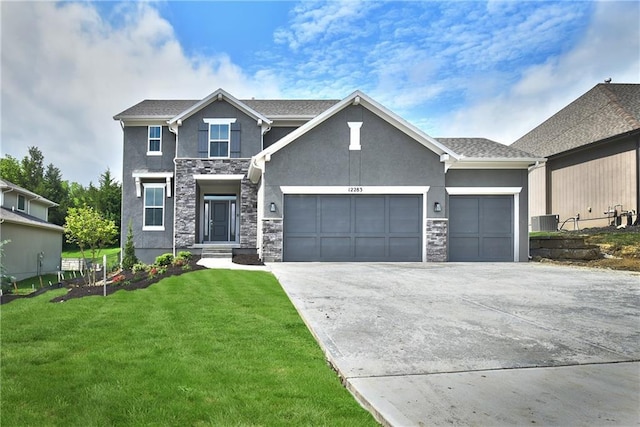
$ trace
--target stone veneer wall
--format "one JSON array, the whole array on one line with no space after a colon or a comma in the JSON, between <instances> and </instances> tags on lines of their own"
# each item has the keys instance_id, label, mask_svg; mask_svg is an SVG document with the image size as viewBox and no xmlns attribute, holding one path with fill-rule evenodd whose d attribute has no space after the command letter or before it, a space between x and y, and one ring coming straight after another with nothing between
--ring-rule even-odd
<instances>
[{"instance_id":1,"label":"stone veneer wall","mask_svg":"<svg viewBox=\"0 0 640 427\"><path fill-rule=\"evenodd\" d=\"M192 175L205 174L241 174L246 175L251 159L203 159L192 158L188 159L176 159L175 193L176 217L174 235L177 248L191 248L196 242L196 217L198 202L196 198L196 182ZM251 183L245 176L240 183L240 241L241 247L255 248L257 240L257 186Z\"/></svg>"},{"instance_id":2,"label":"stone veneer wall","mask_svg":"<svg viewBox=\"0 0 640 427\"><path fill-rule=\"evenodd\" d=\"M282 219L265 219L263 222L262 251L262 260L268 262L282 262L283 242L283 224Z\"/></svg>"},{"instance_id":3,"label":"stone veneer wall","mask_svg":"<svg viewBox=\"0 0 640 427\"><path fill-rule=\"evenodd\" d=\"M426 230L426 262L446 262L448 258L447 253L448 221L445 219L427 219Z\"/></svg>"}]
</instances>

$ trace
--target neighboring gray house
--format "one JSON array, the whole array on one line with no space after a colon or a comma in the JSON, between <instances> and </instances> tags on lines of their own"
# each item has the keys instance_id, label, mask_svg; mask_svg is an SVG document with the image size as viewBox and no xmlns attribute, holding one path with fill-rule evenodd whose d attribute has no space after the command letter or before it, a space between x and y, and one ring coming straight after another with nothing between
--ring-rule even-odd
<instances>
[{"instance_id":1,"label":"neighboring gray house","mask_svg":"<svg viewBox=\"0 0 640 427\"><path fill-rule=\"evenodd\" d=\"M124 134L123 201L122 230L132 221L137 256L147 263L160 253L187 250L197 253L204 248L254 248L265 261L526 261L528 257L527 200L527 169L541 158L483 139L434 139L358 90L342 100L238 100L220 88L202 100L145 100L113 117L121 122Z\"/></svg>"},{"instance_id":2,"label":"neighboring gray house","mask_svg":"<svg viewBox=\"0 0 640 427\"><path fill-rule=\"evenodd\" d=\"M629 214L632 221L637 222L640 209L640 84L617 84L606 83L597 85L515 142L512 147L547 158L547 162L531 168L529 184L530 188L530 216L548 215L559 215L560 223L570 220L565 228L572 229L574 222L571 218L579 218L578 227L594 227L627 222L627 218L620 218Z\"/></svg>"},{"instance_id":3,"label":"neighboring gray house","mask_svg":"<svg viewBox=\"0 0 640 427\"><path fill-rule=\"evenodd\" d=\"M0 237L1 241L10 240L3 248L2 264L6 270L6 274L13 276L20 280L42 274L57 272L60 268L63 233L63 228L48 222L48 209L59 205L47 199L5 180L0 179Z\"/></svg>"}]
</instances>

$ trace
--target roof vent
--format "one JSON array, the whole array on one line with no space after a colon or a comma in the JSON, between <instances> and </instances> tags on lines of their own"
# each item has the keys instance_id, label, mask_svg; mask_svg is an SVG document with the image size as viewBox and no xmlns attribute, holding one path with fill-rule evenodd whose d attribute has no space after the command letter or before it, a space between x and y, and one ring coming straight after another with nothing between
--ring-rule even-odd
<instances>
[{"instance_id":1,"label":"roof vent","mask_svg":"<svg viewBox=\"0 0 640 427\"><path fill-rule=\"evenodd\" d=\"M610 84L612 82L612 78L610 76L609 78L607 78L603 81L607 84Z\"/></svg>"}]
</instances>

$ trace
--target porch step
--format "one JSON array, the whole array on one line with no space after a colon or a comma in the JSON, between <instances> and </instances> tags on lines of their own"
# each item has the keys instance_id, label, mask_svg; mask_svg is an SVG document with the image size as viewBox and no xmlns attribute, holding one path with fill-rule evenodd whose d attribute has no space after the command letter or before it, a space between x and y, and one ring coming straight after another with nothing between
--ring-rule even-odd
<instances>
[{"instance_id":1,"label":"porch step","mask_svg":"<svg viewBox=\"0 0 640 427\"><path fill-rule=\"evenodd\" d=\"M207 247L202 249L201 254L201 258L232 258L232 248L224 247Z\"/></svg>"}]
</instances>

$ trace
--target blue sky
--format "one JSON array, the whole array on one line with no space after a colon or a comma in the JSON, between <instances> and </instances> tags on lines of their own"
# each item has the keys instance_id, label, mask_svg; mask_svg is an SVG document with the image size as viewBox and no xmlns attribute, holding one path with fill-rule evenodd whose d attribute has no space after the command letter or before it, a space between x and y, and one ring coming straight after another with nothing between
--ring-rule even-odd
<instances>
[{"instance_id":1,"label":"blue sky","mask_svg":"<svg viewBox=\"0 0 640 427\"><path fill-rule=\"evenodd\" d=\"M479 136L509 144L607 77L621 83L640 83L640 3L633 1L403 1L383 2L348 0L324 2L307 1L249 2L4 2L0 5L2 70L1 126L2 154L22 158L30 145L39 145L47 161L61 168L65 179L87 184L108 167L119 177L121 173L122 132L111 116L144 99L181 98L201 100L220 86L238 98L342 98L358 88L433 136Z\"/></svg>"}]
</instances>

